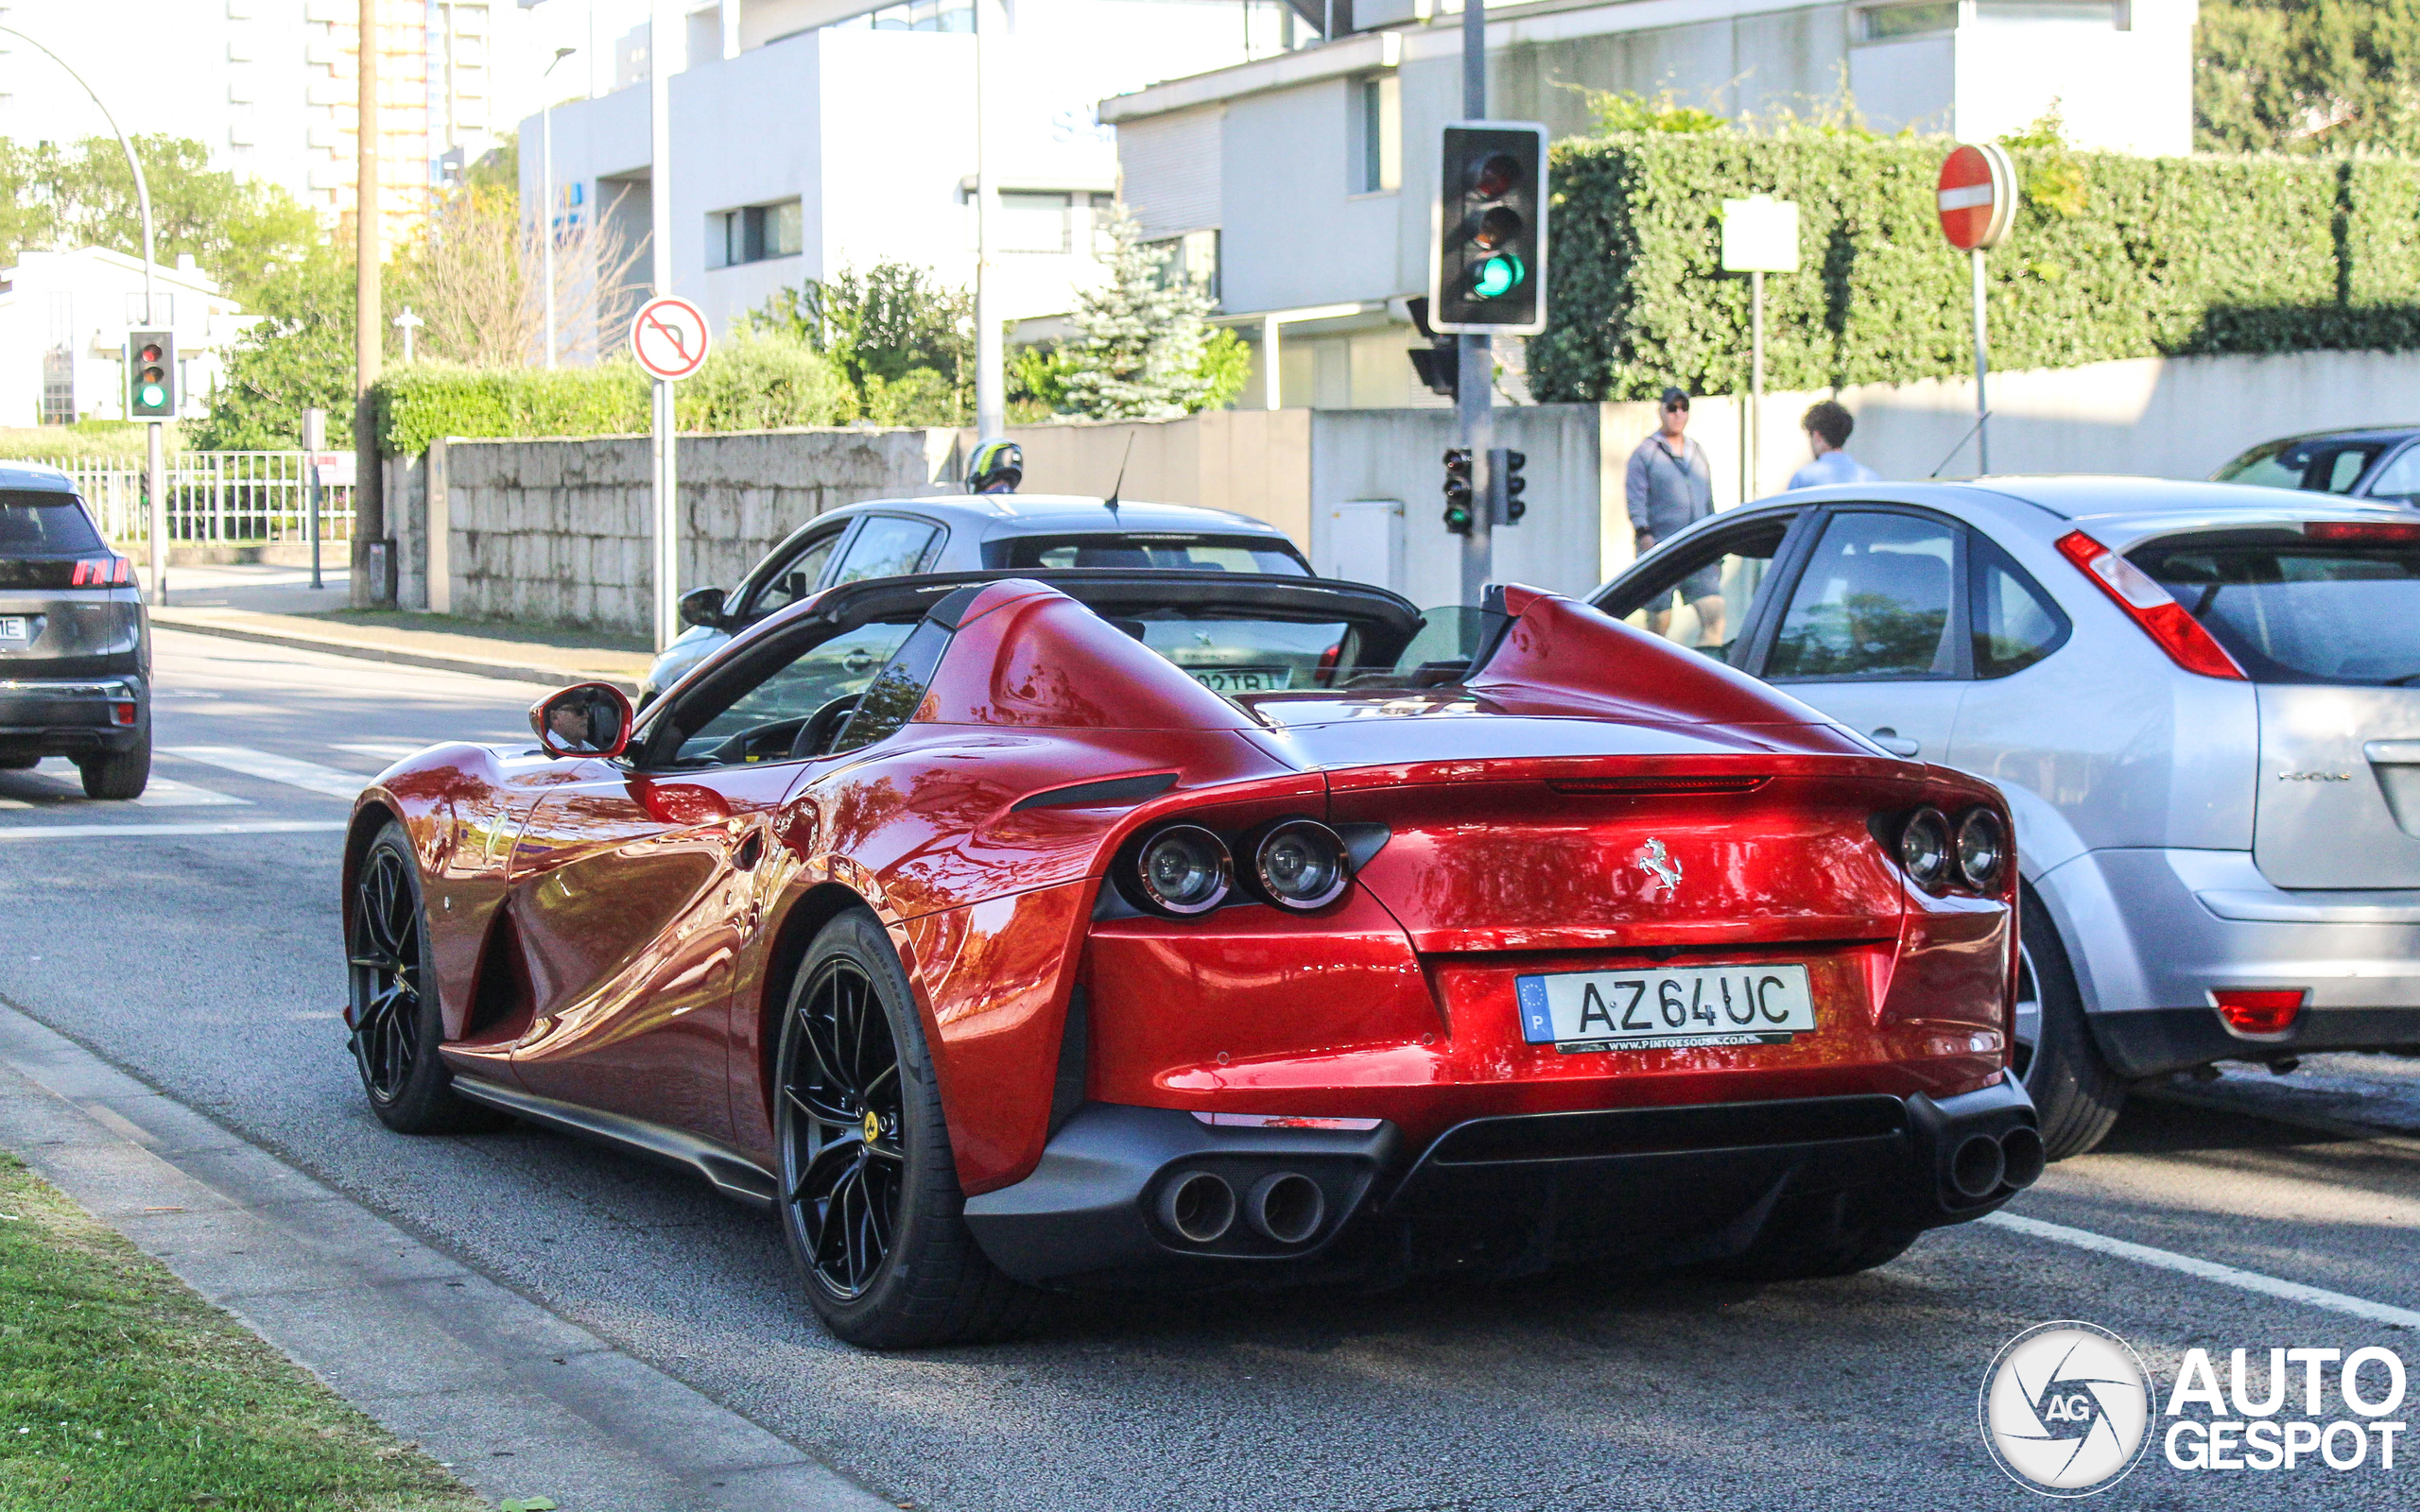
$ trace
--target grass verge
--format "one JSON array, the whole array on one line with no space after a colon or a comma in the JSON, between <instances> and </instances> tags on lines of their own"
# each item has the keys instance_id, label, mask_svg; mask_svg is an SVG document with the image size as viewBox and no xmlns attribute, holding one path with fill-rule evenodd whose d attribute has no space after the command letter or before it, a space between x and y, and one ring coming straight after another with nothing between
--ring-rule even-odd
<instances>
[{"instance_id":1,"label":"grass verge","mask_svg":"<svg viewBox=\"0 0 2420 1512\"><path fill-rule=\"evenodd\" d=\"M474 1512L487 1504L413 1447L402 1443L8 1156L0 1153L0 1508L9 1512L146 1512L207 1507L281 1512Z\"/></svg>"}]
</instances>

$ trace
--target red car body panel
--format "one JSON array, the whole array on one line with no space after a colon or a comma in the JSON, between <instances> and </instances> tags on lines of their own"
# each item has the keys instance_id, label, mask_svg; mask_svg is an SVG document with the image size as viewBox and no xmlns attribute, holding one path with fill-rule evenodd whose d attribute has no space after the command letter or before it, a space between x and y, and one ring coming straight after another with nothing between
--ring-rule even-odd
<instances>
[{"instance_id":1,"label":"red car body panel","mask_svg":"<svg viewBox=\"0 0 2420 1512\"><path fill-rule=\"evenodd\" d=\"M388 816L406 824L422 864L450 1064L465 1074L683 1130L769 1168L776 1159L768 1067L804 920L853 901L873 908L897 947L933 1055L961 1185L970 1196L1021 1181L1044 1156L1070 1004L1080 987L1090 1008L1083 1087L1092 1101L1195 1111L1389 1119L1413 1148L1470 1117L1865 1092L1954 1094L1994 1082L2007 1066L2014 955L2014 868L1998 897L1934 896L1910 886L1869 822L1920 804L2007 811L1986 783L1886 757L1775 691L1560 597L1512 589L1505 642L1466 687L1220 697L1081 605L1033 580L987 587L965 612L910 724L883 743L841 755L647 775L623 764L441 746L390 771L362 795L345 878ZM1523 1041L1512 993L1516 973L1647 967L1680 948L1697 964L1807 962L1824 1022L1790 1043L1572 1055ZM1127 839L1175 816L1231 832L1295 814L1391 832L1339 903L1309 917L1243 902L1198 919L1096 916L1111 864ZM1028 803L1080 783L1171 775L1157 797L1094 806ZM1686 881L1667 888L1639 859L1654 840ZM733 656L813 606L812 599L717 653Z\"/></svg>"}]
</instances>

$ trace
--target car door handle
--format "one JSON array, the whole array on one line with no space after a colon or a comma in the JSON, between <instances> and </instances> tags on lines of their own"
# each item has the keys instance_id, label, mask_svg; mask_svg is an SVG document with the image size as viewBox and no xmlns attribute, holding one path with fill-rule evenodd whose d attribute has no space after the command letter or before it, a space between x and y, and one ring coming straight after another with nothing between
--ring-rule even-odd
<instances>
[{"instance_id":1,"label":"car door handle","mask_svg":"<svg viewBox=\"0 0 2420 1512\"><path fill-rule=\"evenodd\" d=\"M1903 758L1915 758L1922 748L1920 742L1899 736L1894 727L1876 727L1869 735L1873 743L1893 755Z\"/></svg>"}]
</instances>

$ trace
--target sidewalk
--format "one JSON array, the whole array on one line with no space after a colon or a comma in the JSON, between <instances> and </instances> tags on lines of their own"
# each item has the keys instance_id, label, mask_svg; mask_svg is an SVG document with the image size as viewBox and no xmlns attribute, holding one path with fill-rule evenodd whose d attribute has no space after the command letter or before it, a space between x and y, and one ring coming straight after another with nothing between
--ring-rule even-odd
<instances>
[{"instance_id":1,"label":"sidewalk","mask_svg":"<svg viewBox=\"0 0 2420 1512\"><path fill-rule=\"evenodd\" d=\"M347 607L348 578L342 569L322 574L323 588L312 590L307 570L271 565L171 566L167 578L169 603L150 610L154 626L220 637L555 686L596 680L612 682L634 697L651 657L641 639L611 634L532 628L429 614L354 610Z\"/></svg>"}]
</instances>

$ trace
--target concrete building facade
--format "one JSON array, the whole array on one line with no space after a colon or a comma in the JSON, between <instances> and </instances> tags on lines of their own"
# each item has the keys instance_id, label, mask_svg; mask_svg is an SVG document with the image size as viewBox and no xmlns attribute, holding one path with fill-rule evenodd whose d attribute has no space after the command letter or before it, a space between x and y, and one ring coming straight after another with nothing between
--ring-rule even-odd
<instances>
[{"instance_id":1,"label":"concrete building facade","mask_svg":"<svg viewBox=\"0 0 2420 1512\"><path fill-rule=\"evenodd\" d=\"M1461 115L1460 5L1443 0L1362 0L1336 8L1337 36L1314 46L1197 74L1101 102L1099 118L1116 128L1125 198L1151 236L1214 275L1223 317L1255 341L1278 316L1279 396L1286 404L1363 407L1447 403L1418 387L1406 354L1410 323L1403 301L1426 289L1439 128ZM1489 8L1489 114L1544 122L1554 138L1591 130L1588 91L1626 91L1737 117L1824 116L1853 108L1868 126L1982 140L2023 128L2055 108L2078 145L2151 155L2190 149L2192 0L1531 0ZM1240 404L1268 402L1264 359Z\"/></svg>"}]
</instances>

